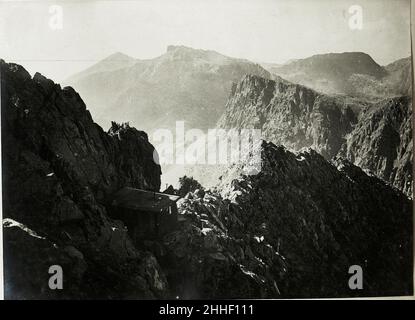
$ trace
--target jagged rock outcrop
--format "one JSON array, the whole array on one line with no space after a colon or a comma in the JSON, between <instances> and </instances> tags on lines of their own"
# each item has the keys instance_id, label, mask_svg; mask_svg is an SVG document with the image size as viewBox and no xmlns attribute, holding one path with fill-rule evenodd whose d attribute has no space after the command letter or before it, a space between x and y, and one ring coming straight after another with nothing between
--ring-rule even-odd
<instances>
[{"instance_id":1,"label":"jagged rock outcrop","mask_svg":"<svg viewBox=\"0 0 415 320\"><path fill-rule=\"evenodd\" d=\"M277 144L281 144L293 150L299 150L305 147L311 147L327 158L336 155L344 141L344 136L351 131L353 126L357 121L357 116L361 105L354 101L323 95L303 86L294 84L279 78L274 81L251 75L247 75L233 87L231 94L226 105L225 111L217 125L222 128L254 128L261 129L263 138Z\"/></svg>"},{"instance_id":2,"label":"jagged rock outcrop","mask_svg":"<svg viewBox=\"0 0 415 320\"><path fill-rule=\"evenodd\" d=\"M224 199L216 192L208 191L202 196L196 191L189 194L179 202L179 209L181 213L181 229L165 237L163 244L165 248L166 256L164 260L168 261L167 277L173 289L173 293L181 298L251 298L282 297L277 284L284 273L285 258L281 255L265 240L262 244L263 239L255 238L253 234L246 234L234 233L233 229L229 227L232 223L243 223L233 213L230 200ZM160 259L162 266L164 259Z\"/></svg>"},{"instance_id":3,"label":"jagged rock outcrop","mask_svg":"<svg viewBox=\"0 0 415 320\"><path fill-rule=\"evenodd\" d=\"M180 211L185 220L183 230L166 238L165 243L169 250L172 272L170 281L180 283L175 289L179 296L243 298L248 297L327 297L408 295L412 293L412 202L399 192L391 188L378 178L369 176L346 160L337 157L331 164L313 150L296 154L287 151L284 147L264 142L262 146L262 171L257 175L246 176L241 174L244 165L235 165L223 176L217 191L207 191L203 197L190 192L179 204ZM364 273L364 289L355 291L348 288L349 270L350 265L361 265Z\"/></svg>"},{"instance_id":4,"label":"jagged rock outcrop","mask_svg":"<svg viewBox=\"0 0 415 320\"><path fill-rule=\"evenodd\" d=\"M410 98L405 96L386 99L378 102L368 102L340 96L333 97L320 94L311 89L290 83L280 78L274 81L254 76L246 76L242 81L235 85L227 103L225 112L217 125L224 128L261 128L263 138L277 144L281 144L292 150L300 150L306 147L311 147L327 159L338 155L346 158L359 167L369 170L407 195L412 197L412 103Z\"/></svg>"},{"instance_id":5,"label":"jagged rock outcrop","mask_svg":"<svg viewBox=\"0 0 415 320\"><path fill-rule=\"evenodd\" d=\"M108 218L105 207L109 194L126 185L153 190L159 190L161 169L153 160L153 147L149 142L145 133L125 125L118 125L114 123L109 133L105 133L92 119L79 95L70 87L63 88L37 73L32 78L23 67L1 60L2 126L3 217L11 220L4 222L4 252L6 287L6 298L141 298L162 297L167 291L167 284L154 256L137 250L130 240L122 223ZM64 290L51 291L47 286L48 264L59 264L64 268Z\"/></svg>"},{"instance_id":6,"label":"jagged rock outcrop","mask_svg":"<svg viewBox=\"0 0 415 320\"><path fill-rule=\"evenodd\" d=\"M398 189L404 192L407 196L412 197L412 174L413 152L412 125L412 100L408 97L397 97L382 101L370 107L361 114L359 121L347 138L339 153L340 156L345 157L361 168L369 170Z\"/></svg>"}]
</instances>

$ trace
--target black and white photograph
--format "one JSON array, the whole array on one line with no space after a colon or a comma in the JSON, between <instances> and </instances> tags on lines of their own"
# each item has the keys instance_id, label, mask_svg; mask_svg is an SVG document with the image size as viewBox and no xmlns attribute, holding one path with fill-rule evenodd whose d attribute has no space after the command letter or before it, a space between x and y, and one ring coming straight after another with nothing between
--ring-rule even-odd
<instances>
[{"instance_id":1,"label":"black and white photograph","mask_svg":"<svg viewBox=\"0 0 415 320\"><path fill-rule=\"evenodd\" d=\"M369 298L414 299L413 139L412 120L413 72L411 43L411 14L414 4L409 0L172 0L20 1L0 0L1 161L0 296L5 300L175 300L245 300L244 306L227 305L205 312L232 314L254 314L248 301L260 299L365 299ZM201 310L172 307L168 305L157 310L158 315L183 315L190 317Z\"/></svg>"}]
</instances>

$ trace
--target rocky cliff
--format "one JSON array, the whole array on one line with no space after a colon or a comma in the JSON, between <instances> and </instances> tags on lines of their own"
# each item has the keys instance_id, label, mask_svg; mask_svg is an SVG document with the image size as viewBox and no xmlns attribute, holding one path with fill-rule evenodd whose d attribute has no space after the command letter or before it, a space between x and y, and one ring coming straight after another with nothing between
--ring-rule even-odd
<instances>
[{"instance_id":1,"label":"rocky cliff","mask_svg":"<svg viewBox=\"0 0 415 320\"><path fill-rule=\"evenodd\" d=\"M410 197L412 197L412 174L413 152L412 125L412 100L408 97L398 97L385 100L375 104L362 112L359 120L353 130L347 137L346 141L340 150L339 155L347 158L361 168L367 169L403 192Z\"/></svg>"},{"instance_id":2,"label":"rocky cliff","mask_svg":"<svg viewBox=\"0 0 415 320\"><path fill-rule=\"evenodd\" d=\"M344 136L351 131L353 126L357 121L357 116L362 106L354 101L320 94L309 88L288 82L278 77L275 81L251 75L247 75L233 87L223 115L217 125L223 128L254 128L261 129L263 138L277 144L281 144L293 150L299 150L305 147L311 147L327 158L336 155L344 140Z\"/></svg>"},{"instance_id":3,"label":"rocky cliff","mask_svg":"<svg viewBox=\"0 0 415 320\"><path fill-rule=\"evenodd\" d=\"M8 64L1 60L1 86L2 108L1 112L3 197L5 278L6 298L139 298L160 297L166 292L167 286L155 258L150 254L138 251L132 244L122 223L108 219L105 208L107 196L119 188L126 185L158 191L160 184L160 167L153 162L153 149L145 133L125 125L114 124L108 133L104 132L92 119L79 95L70 87L63 88L37 73L32 78L24 68L15 64ZM65 291L53 291L48 289L48 267L54 264L63 265Z\"/></svg>"},{"instance_id":4,"label":"rocky cliff","mask_svg":"<svg viewBox=\"0 0 415 320\"><path fill-rule=\"evenodd\" d=\"M278 78L274 81L254 76L247 76L235 85L228 100L225 112L217 125L224 128L261 128L263 138L296 151L309 146L328 159L338 155L346 158L361 168L369 170L407 195L412 197L412 102L410 98L405 96L386 99L378 102L368 102L344 96L330 96L318 93L311 89Z\"/></svg>"},{"instance_id":5,"label":"rocky cliff","mask_svg":"<svg viewBox=\"0 0 415 320\"><path fill-rule=\"evenodd\" d=\"M366 296L408 294L412 293L412 219L411 202L402 194L375 177L369 176L346 160L336 158L331 164L313 150L296 154L291 153L283 147L263 142L262 147L262 170L258 175L246 176L242 174L243 165L234 166L225 173L217 190L197 190L187 195L178 205L183 218L182 229L165 238L166 254L164 259L169 260L170 273L168 277L170 283L176 283L174 293L181 297L228 298L325 297ZM348 286L349 270L350 265L360 265L364 271L364 290L351 291Z\"/></svg>"}]
</instances>

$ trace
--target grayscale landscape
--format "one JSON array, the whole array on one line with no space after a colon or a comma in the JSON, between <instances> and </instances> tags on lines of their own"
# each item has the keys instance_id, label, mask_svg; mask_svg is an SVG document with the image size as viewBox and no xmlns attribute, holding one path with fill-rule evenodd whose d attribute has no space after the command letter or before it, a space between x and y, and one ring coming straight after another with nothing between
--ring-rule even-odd
<instances>
[{"instance_id":1,"label":"grayscale landscape","mask_svg":"<svg viewBox=\"0 0 415 320\"><path fill-rule=\"evenodd\" d=\"M229 5L199 1L192 5L178 0L174 4L108 3L63 5L64 19L60 36L39 23L39 44L44 46L45 58L40 58L30 32L15 41L19 26L5 22L4 50L0 51L4 282L6 299L151 299L321 298L413 296L413 187L412 70L409 31L409 1L396 1L392 10L389 1L362 0L363 28L355 31L348 20L353 13L347 1L257 1L232 1ZM211 131L261 133L258 142L251 135L252 150L241 142L237 161L221 162L219 144L204 141ZM20 11L23 18L49 7L43 4L2 5L8 13ZM58 265L63 271L63 289L51 290L49 267ZM362 288L350 286L350 268L357 265L363 272ZM204 160L197 164L188 160L194 150ZM71 60L66 54L85 54L88 58ZM171 134L170 145L158 138ZM177 128L184 123L183 142ZM209 159L211 147L219 152Z\"/></svg>"}]
</instances>

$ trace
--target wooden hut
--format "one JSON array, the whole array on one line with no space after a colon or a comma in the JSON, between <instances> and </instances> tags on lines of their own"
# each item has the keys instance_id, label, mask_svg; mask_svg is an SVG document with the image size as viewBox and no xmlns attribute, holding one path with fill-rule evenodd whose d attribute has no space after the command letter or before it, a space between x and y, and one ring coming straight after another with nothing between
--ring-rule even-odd
<instances>
[{"instance_id":1,"label":"wooden hut","mask_svg":"<svg viewBox=\"0 0 415 320\"><path fill-rule=\"evenodd\" d=\"M177 222L178 214L176 202L181 197L173 195L128 187L125 187L114 194L112 201L111 215L114 219L118 219L124 222L132 239L136 241L144 239L156 239L173 230L177 227Z\"/></svg>"}]
</instances>

